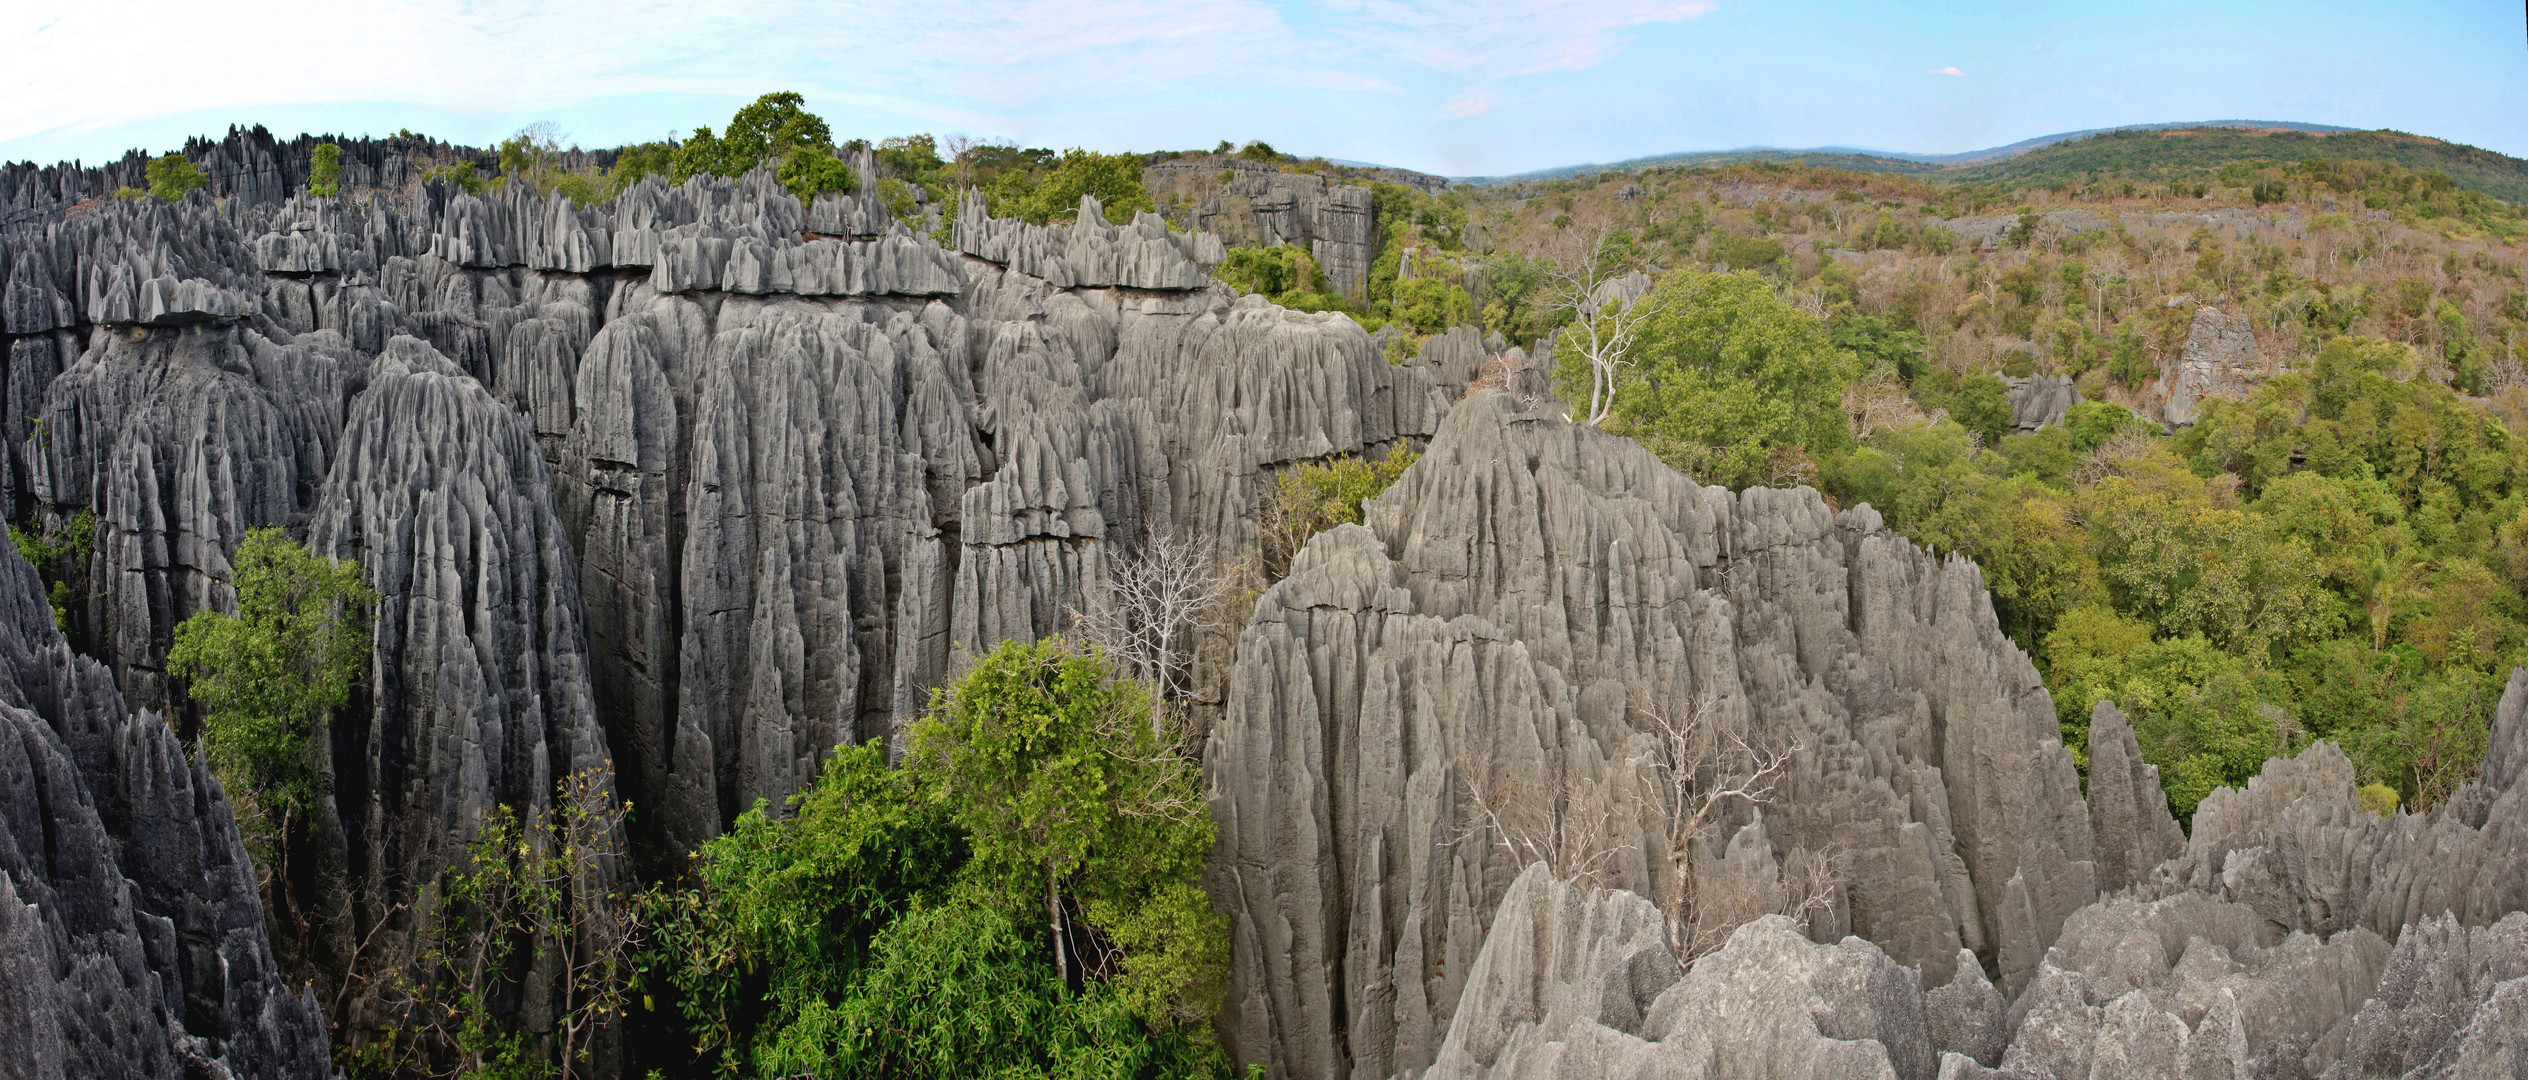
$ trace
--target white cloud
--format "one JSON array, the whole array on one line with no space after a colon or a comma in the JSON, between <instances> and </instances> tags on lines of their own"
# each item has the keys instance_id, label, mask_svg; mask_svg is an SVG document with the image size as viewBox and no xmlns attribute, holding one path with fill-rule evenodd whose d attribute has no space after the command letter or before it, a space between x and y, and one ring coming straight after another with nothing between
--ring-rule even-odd
<instances>
[{"instance_id":1,"label":"white cloud","mask_svg":"<svg viewBox=\"0 0 2528 1080\"><path fill-rule=\"evenodd\" d=\"M1138 95L1178 104L1277 90L1408 96L1407 85L1441 96L1440 112L1466 118L1493 108L1501 80L1595 66L1622 52L1642 25L1688 21L1716 11L1716 0L1302 0L937 0L923 4L862 0L468 0L81 0L0 5L0 40L15 42L0 72L0 143L36 135L123 126L157 117L311 104L387 103L489 119L554 113L639 94L746 98L776 87L800 90L819 108L837 104L969 130L1015 132L1046 116L1133 108Z\"/></svg>"},{"instance_id":2,"label":"white cloud","mask_svg":"<svg viewBox=\"0 0 2528 1080\"><path fill-rule=\"evenodd\" d=\"M1931 69L1926 73L1936 75L1955 77L1963 77L1964 73L1959 67L1953 65L1939 68Z\"/></svg>"}]
</instances>

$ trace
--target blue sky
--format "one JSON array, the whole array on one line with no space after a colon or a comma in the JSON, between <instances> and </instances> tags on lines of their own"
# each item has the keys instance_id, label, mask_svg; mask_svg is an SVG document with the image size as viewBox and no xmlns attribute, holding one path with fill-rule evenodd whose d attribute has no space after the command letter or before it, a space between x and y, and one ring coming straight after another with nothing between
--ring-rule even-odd
<instances>
[{"instance_id":1,"label":"blue sky","mask_svg":"<svg viewBox=\"0 0 2528 1080\"><path fill-rule=\"evenodd\" d=\"M937 132L1107 150L1181 148L1262 137L1282 149L1460 175L1493 174L1686 150L1838 144L1926 152L1971 150L2053 132L2140 122L2246 118L2401 128L2528 157L2528 28L2513 0L2388 4L2143 0L2072 3L1757 2L1753 0L924 0L920 3L819 3L789 0L19 0L0 16L0 160L112 159L131 146L158 152L234 123L354 135L406 128L486 144L530 122L551 121L582 145L614 145L724 121L737 106L770 89L796 89L845 137Z\"/></svg>"}]
</instances>

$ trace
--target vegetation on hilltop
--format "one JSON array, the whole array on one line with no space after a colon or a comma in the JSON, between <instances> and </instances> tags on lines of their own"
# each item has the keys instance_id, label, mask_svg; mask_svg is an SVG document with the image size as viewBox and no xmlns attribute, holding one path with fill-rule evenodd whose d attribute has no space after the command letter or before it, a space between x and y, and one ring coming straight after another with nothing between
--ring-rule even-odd
<instances>
[{"instance_id":1,"label":"vegetation on hilltop","mask_svg":"<svg viewBox=\"0 0 2528 1080\"><path fill-rule=\"evenodd\" d=\"M2053 691L2068 746L2084 747L2089 706L2105 698L2127 709L2181 819L2214 785L2243 783L2267 757L2324 737L2343 743L2377 797L2429 806L2472 773L2504 674L2528 658L2528 376L2528 311L2517 208L2394 163L2231 163L2182 178L2089 173L2029 187L1943 184L1908 176L1750 164L1505 185L1468 199L1464 285L1481 296L1503 267L1573 264L1576 253L1622 247L1659 273L1668 308L1633 353L1608 422L1699 477L1735 485L1805 479L1841 505L1868 501L1909 538L1979 564L2005 629L2033 654ZM2288 371L2173 434L2140 417L2207 303L2244 319L2266 358ZM2068 376L2087 400L2060 426L2016 434L2005 378ZM1486 328L1511 332L1509 306L1483 302Z\"/></svg>"}]
</instances>

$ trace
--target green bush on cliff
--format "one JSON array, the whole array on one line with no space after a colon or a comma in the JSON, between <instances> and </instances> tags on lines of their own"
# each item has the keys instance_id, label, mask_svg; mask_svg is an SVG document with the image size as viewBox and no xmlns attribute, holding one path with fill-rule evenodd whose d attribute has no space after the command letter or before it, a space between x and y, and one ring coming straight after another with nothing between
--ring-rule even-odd
<instances>
[{"instance_id":1,"label":"green bush on cliff","mask_svg":"<svg viewBox=\"0 0 2528 1080\"><path fill-rule=\"evenodd\" d=\"M190 192L207 184L207 176L181 152L171 152L149 162L145 168L149 193L162 200L170 202L180 201Z\"/></svg>"},{"instance_id":2,"label":"green bush on cliff","mask_svg":"<svg viewBox=\"0 0 2528 1080\"><path fill-rule=\"evenodd\" d=\"M912 1077L1021 1074L1111 1078L1214 1075L1226 1068L1208 1027L1219 1005L1227 959L1227 932L1197 882L1214 836L1193 764L1134 682L1112 678L1103 663L1052 644L1006 644L981 659L909 730L903 767L891 769L877 744L838 747L815 785L778 818L761 804L697 853L690 889L661 900L659 940L646 969L677 996L697 1049L726 1075Z\"/></svg>"},{"instance_id":3,"label":"green bush on cliff","mask_svg":"<svg viewBox=\"0 0 2528 1080\"><path fill-rule=\"evenodd\" d=\"M321 794L322 730L327 715L346 704L370 657L369 615L376 601L356 562L318 557L274 527L251 530L233 557L229 582L236 592L236 614L200 611L177 626L166 667L202 711L202 738L211 758L236 795L247 795L273 835L286 838L290 826L312 810Z\"/></svg>"}]
</instances>

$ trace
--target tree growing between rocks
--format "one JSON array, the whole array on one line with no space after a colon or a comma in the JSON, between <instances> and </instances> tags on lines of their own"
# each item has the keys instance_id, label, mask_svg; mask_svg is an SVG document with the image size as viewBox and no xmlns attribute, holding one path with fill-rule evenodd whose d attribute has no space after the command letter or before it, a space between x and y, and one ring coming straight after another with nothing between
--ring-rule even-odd
<instances>
[{"instance_id":1,"label":"tree growing between rocks","mask_svg":"<svg viewBox=\"0 0 2528 1080\"><path fill-rule=\"evenodd\" d=\"M148 162L145 168L149 194L163 201L172 202L181 201L188 193L207 184L207 177L190 159L180 152L170 152Z\"/></svg>"},{"instance_id":2,"label":"tree growing between rocks","mask_svg":"<svg viewBox=\"0 0 2528 1080\"><path fill-rule=\"evenodd\" d=\"M1563 358L1565 392L1576 400L1580 384L1588 386L1588 403L1578 422L1598 426L1612 414L1616 392L1626 369L1634 363L1633 353L1643 327L1667 298L1650 288L1650 279L1620 255L1608 232L1592 231L1581 255L1560 261L1555 272L1552 308L1568 320L1555 339Z\"/></svg>"},{"instance_id":3,"label":"tree growing between rocks","mask_svg":"<svg viewBox=\"0 0 2528 1080\"><path fill-rule=\"evenodd\" d=\"M316 556L275 527L251 530L231 560L235 615L205 609L176 627L167 667L201 711L200 738L232 801L263 880L267 910L281 919L286 891L273 885L325 792L324 734L327 718L346 703L370 661L369 614L377 600L356 562Z\"/></svg>"},{"instance_id":4,"label":"tree growing between rocks","mask_svg":"<svg viewBox=\"0 0 2528 1080\"><path fill-rule=\"evenodd\" d=\"M1234 567L1216 556L1214 547L1201 539L1170 531L1147 537L1136 552L1106 562L1106 589L1092 593L1084 610L1074 611L1074 627L1085 644L1122 676L1139 681L1154 704L1153 723L1159 723L1168 709L1181 707L1190 693L1194 655L1201 635L1230 628L1229 612L1235 578Z\"/></svg>"},{"instance_id":5,"label":"tree growing between rocks","mask_svg":"<svg viewBox=\"0 0 2528 1080\"><path fill-rule=\"evenodd\" d=\"M314 147L311 154L309 193L319 197L331 198L340 196L344 180L340 145L333 143L321 143Z\"/></svg>"},{"instance_id":6,"label":"tree growing between rocks","mask_svg":"<svg viewBox=\"0 0 2528 1080\"><path fill-rule=\"evenodd\" d=\"M1226 927L1198 883L1213 834L1196 769L1140 683L1055 642L1006 643L981 659L908 730L901 768L878 742L836 748L819 781L778 816L762 803L699 852L689 887L657 898L658 944L643 961L688 1020L694 1049L725 1074L872 1078L1025 1075L1128 1078L1224 1075L1227 1064L1211 1033L1228 964Z\"/></svg>"}]
</instances>

